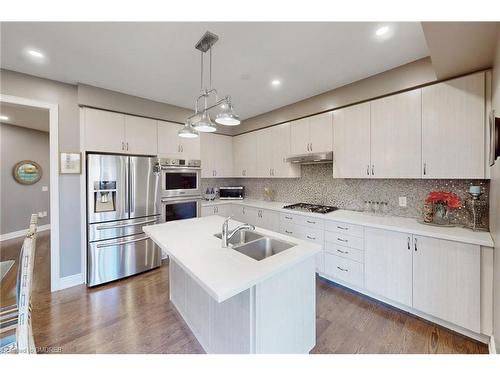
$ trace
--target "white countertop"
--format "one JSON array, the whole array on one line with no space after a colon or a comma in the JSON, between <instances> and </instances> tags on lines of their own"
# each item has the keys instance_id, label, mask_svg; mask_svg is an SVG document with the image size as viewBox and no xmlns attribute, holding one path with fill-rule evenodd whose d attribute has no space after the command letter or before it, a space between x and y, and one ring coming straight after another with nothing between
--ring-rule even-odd
<instances>
[{"instance_id":1,"label":"white countertop","mask_svg":"<svg viewBox=\"0 0 500 375\"><path fill-rule=\"evenodd\" d=\"M225 204L236 204L294 214L301 215L359 225L402 232L460 242L489 247L495 246L489 232L475 232L469 229L460 227L441 227L421 224L414 218L378 215L370 213L339 209L333 212L326 214L322 214L283 209L283 206L289 203L245 199L243 200L226 200L204 201L201 205L206 206Z\"/></svg>"},{"instance_id":2,"label":"white countertop","mask_svg":"<svg viewBox=\"0 0 500 375\"><path fill-rule=\"evenodd\" d=\"M177 263L207 291L217 302L221 302L243 291L309 257L313 256L321 250L321 246L260 228L255 228L257 232L298 245L265 259L257 261L231 248L222 248L220 239L216 238L213 234L220 233L224 218L217 216L206 217L175 221L143 227L144 232L148 235ZM230 230L240 224L238 221L231 220L229 225Z\"/></svg>"}]
</instances>

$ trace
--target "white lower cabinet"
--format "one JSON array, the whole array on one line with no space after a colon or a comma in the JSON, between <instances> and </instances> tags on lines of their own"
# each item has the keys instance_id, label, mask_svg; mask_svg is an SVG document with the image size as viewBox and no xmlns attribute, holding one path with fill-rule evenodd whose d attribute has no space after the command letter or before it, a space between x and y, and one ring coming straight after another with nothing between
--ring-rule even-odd
<instances>
[{"instance_id":1,"label":"white lower cabinet","mask_svg":"<svg viewBox=\"0 0 500 375\"><path fill-rule=\"evenodd\" d=\"M234 219L241 222L250 224L255 225L257 225L258 211L258 209L256 208L243 205L239 205L235 204L234 206L233 204L232 215L233 219Z\"/></svg>"},{"instance_id":2,"label":"white lower cabinet","mask_svg":"<svg viewBox=\"0 0 500 375\"><path fill-rule=\"evenodd\" d=\"M261 209L257 209L257 220L255 225L262 228L277 232L279 231L279 220L280 214L276 211Z\"/></svg>"},{"instance_id":3,"label":"white lower cabinet","mask_svg":"<svg viewBox=\"0 0 500 375\"><path fill-rule=\"evenodd\" d=\"M351 285L358 287L363 287L363 264L352 260L331 254L329 251L325 251L324 256L324 273L331 276L336 279L343 281Z\"/></svg>"},{"instance_id":4,"label":"white lower cabinet","mask_svg":"<svg viewBox=\"0 0 500 375\"><path fill-rule=\"evenodd\" d=\"M201 208L201 215L202 217L214 215L218 215L220 216L227 217L231 216L232 212L232 209L230 204L221 204L219 205L205 206Z\"/></svg>"},{"instance_id":5,"label":"white lower cabinet","mask_svg":"<svg viewBox=\"0 0 500 375\"><path fill-rule=\"evenodd\" d=\"M413 257L413 307L418 310L476 332L480 332L480 299L481 295L480 276L480 246L420 236L414 236Z\"/></svg>"},{"instance_id":6,"label":"white lower cabinet","mask_svg":"<svg viewBox=\"0 0 500 375\"><path fill-rule=\"evenodd\" d=\"M408 306L412 306L412 235L404 233L390 231L372 228L365 228L365 288L369 291L386 298L403 304Z\"/></svg>"}]
</instances>

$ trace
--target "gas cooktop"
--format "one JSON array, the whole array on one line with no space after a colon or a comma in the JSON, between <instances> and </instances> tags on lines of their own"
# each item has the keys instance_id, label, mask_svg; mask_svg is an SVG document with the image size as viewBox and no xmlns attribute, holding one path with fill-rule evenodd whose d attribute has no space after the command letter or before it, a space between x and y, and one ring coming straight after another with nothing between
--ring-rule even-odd
<instances>
[{"instance_id":1,"label":"gas cooktop","mask_svg":"<svg viewBox=\"0 0 500 375\"><path fill-rule=\"evenodd\" d=\"M282 208L286 209L290 209L293 210L302 211L325 214L334 211L338 209L337 207L321 205L317 205L304 203L297 203L295 204L287 205Z\"/></svg>"}]
</instances>

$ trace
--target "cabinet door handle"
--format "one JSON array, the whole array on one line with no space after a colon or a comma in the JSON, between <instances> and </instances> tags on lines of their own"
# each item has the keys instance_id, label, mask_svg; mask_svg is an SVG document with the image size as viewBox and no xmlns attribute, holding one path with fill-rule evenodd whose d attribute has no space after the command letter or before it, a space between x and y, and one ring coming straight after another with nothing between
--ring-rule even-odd
<instances>
[{"instance_id":1,"label":"cabinet door handle","mask_svg":"<svg viewBox=\"0 0 500 375\"><path fill-rule=\"evenodd\" d=\"M347 251L343 251L339 249L336 249L336 251L342 254L347 254L350 252Z\"/></svg>"},{"instance_id":2,"label":"cabinet door handle","mask_svg":"<svg viewBox=\"0 0 500 375\"><path fill-rule=\"evenodd\" d=\"M315 223L317 222L313 221L306 220L306 222L312 224L317 224Z\"/></svg>"},{"instance_id":3,"label":"cabinet door handle","mask_svg":"<svg viewBox=\"0 0 500 375\"><path fill-rule=\"evenodd\" d=\"M370 165L367 165L367 172L366 170L368 176L369 174L370 176Z\"/></svg>"},{"instance_id":4,"label":"cabinet door handle","mask_svg":"<svg viewBox=\"0 0 500 375\"><path fill-rule=\"evenodd\" d=\"M417 242L417 238L414 238L414 249L416 253L418 250Z\"/></svg>"},{"instance_id":5,"label":"cabinet door handle","mask_svg":"<svg viewBox=\"0 0 500 375\"><path fill-rule=\"evenodd\" d=\"M347 227L337 226L338 229L344 230L348 230L348 228Z\"/></svg>"},{"instance_id":6,"label":"cabinet door handle","mask_svg":"<svg viewBox=\"0 0 500 375\"><path fill-rule=\"evenodd\" d=\"M283 217L288 220L292 220L294 218L287 216Z\"/></svg>"},{"instance_id":7,"label":"cabinet door handle","mask_svg":"<svg viewBox=\"0 0 500 375\"><path fill-rule=\"evenodd\" d=\"M125 144L122 140L121 145L122 143L122 150L125 150Z\"/></svg>"},{"instance_id":8,"label":"cabinet door handle","mask_svg":"<svg viewBox=\"0 0 500 375\"><path fill-rule=\"evenodd\" d=\"M338 269L344 272L348 272L348 269L340 268L342 267L337 266Z\"/></svg>"},{"instance_id":9,"label":"cabinet door handle","mask_svg":"<svg viewBox=\"0 0 500 375\"><path fill-rule=\"evenodd\" d=\"M313 145L311 141L310 146L310 151L313 151Z\"/></svg>"},{"instance_id":10,"label":"cabinet door handle","mask_svg":"<svg viewBox=\"0 0 500 375\"><path fill-rule=\"evenodd\" d=\"M426 163L424 163L423 168L423 174L426 175Z\"/></svg>"},{"instance_id":11,"label":"cabinet door handle","mask_svg":"<svg viewBox=\"0 0 500 375\"><path fill-rule=\"evenodd\" d=\"M343 242L347 243L348 241L349 240L345 240L337 237L337 240Z\"/></svg>"},{"instance_id":12,"label":"cabinet door handle","mask_svg":"<svg viewBox=\"0 0 500 375\"><path fill-rule=\"evenodd\" d=\"M374 166L372 163L372 167L371 170L373 176L374 174Z\"/></svg>"},{"instance_id":13,"label":"cabinet door handle","mask_svg":"<svg viewBox=\"0 0 500 375\"><path fill-rule=\"evenodd\" d=\"M215 176L217 176L217 170L214 171Z\"/></svg>"},{"instance_id":14,"label":"cabinet door handle","mask_svg":"<svg viewBox=\"0 0 500 375\"><path fill-rule=\"evenodd\" d=\"M183 152L183 145L181 145L181 152Z\"/></svg>"},{"instance_id":15,"label":"cabinet door handle","mask_svg":"<svg viewBox=\"0 0 500 375\"><path fill-rule=\"evenodd\" d=\"M293 234L293 232L291 231L285 230L285 233L289 234Z\"/></svg>"},{"instance_id":16,"label":"cabinet door handle","mask_svg":"<svg viewBox=\"0 0 500 375\"><path fill-rule=\"evenodd\" d=\"M407 242L407 246L408 250L412 249L410 247L410 241L411 241L409 236L408 235Z\"/></svg>"},{"instance_id":17,"label":"cabinet door handle","mask_svg":"<svg viewBox=\"0 0 500 375\"><path fill-rule=\"evenodd\" d=\"M127 152L129 149L129 144L130 143L126 142L126 146Z\"/></svg>"},{"instance_id":18,"label":"cabinet door handle","mask_svg":"<svg viewBox=\"0 0 500 375\"><path fill-rule=\"evenodd\" d=\"M311 240L316 240L316 238L308 235L306 235L307 238Z\"/></svg>"}]
</instances>

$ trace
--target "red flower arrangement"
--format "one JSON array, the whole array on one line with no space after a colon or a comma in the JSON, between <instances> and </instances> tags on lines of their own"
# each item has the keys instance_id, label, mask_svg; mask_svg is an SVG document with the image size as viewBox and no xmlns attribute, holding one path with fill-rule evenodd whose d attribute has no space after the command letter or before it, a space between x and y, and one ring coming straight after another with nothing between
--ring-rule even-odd
<instances>
[{"instance_id":1,"label":"red flower arrangement","mask_svg":"<svg viewBox=\"0 0 500 375\"><path fill-rule=\"evenodd\" d=\"M429 193L425 201L426 203L437 204L445 204L449 208L453 208L453 209L461 207L461 201L459 197L455 193L449 192L439 192L434 191L434 192Z\"/></svg>"}]
</instances>

